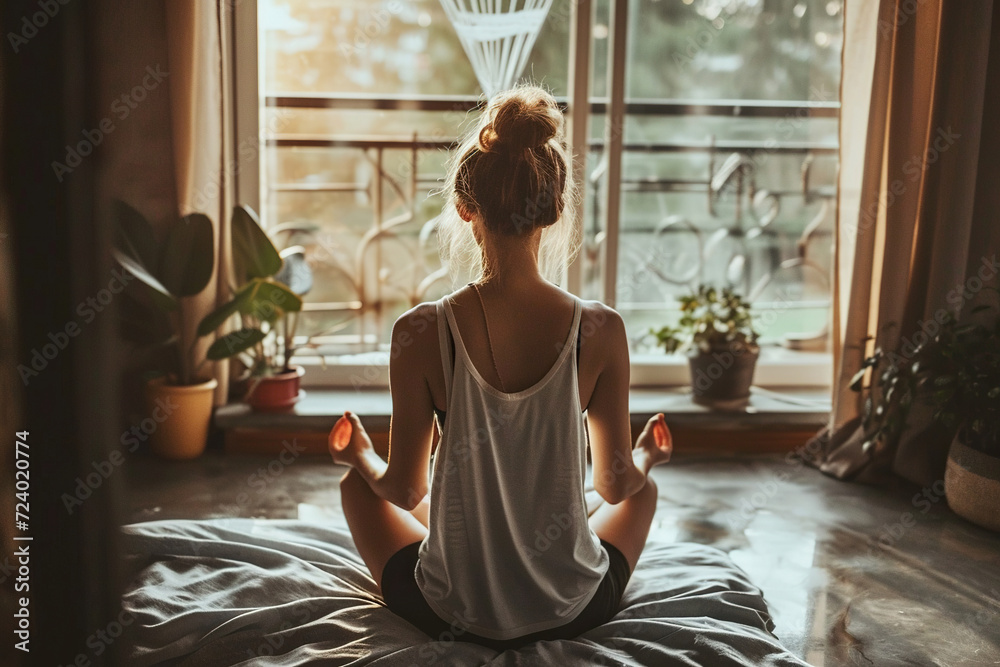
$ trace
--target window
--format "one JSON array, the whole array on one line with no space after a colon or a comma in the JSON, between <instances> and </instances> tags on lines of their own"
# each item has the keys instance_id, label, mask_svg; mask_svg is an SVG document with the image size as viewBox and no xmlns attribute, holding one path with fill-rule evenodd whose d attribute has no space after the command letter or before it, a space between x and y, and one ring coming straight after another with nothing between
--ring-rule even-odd
<instances>
[{"instance_id":1,"label":"window","mask_svg":"<svg viewBox=\"0 0 1000 667\"><path fill-rule=\"evenodd\" d=\"M583 218L585 245L573 274L579 296L612 301L625 319L632 347L634 383L683 383L685 364L656 350L647 331L677 318L675 297L700 282L734 285L752 297L764 349L758 374L759 384L827 384L830 376L827 347L843 0L631 0L624 48L609 50L612 2L596 0L588 26L593 61ZM240 197L259 208L263 222L289 244L304 244L318 276L302 325L320 351L340 361L312 381L356 383L361 369L365 383L384 383L389 333L395 317L415 303L438 298L452 288L438 261L433 221L443 202L438 192L450 144L471 119L480 94L476 76L438 0L259 0L239 6L237 40L256 35L257 71L237 75L241 100L257 95L259 104L241 126L263 134L259 168L240 170ZM578 62L570 62L572 0L555 0L523 74L565 99ZM616 59L625 59L625 113L618 183L610 184L604 126L609 108L607 70ZM612 223L601 194L609 187L620 188L620 210Z\"/></svg>"}]
</instances>

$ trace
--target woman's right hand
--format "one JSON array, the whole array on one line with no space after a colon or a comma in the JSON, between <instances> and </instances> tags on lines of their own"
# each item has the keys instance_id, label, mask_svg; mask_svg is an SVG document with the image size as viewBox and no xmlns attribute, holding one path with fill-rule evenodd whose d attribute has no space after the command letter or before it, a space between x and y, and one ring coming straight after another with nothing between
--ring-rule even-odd
<instances>
[{"instance_id":1,"label":"woman's right hand","mask_svg":"<svg viewBox=\"0 0 1000 667\"><path fill-rule=\"evenodd\" d=\"M328 436L328 448L334 462L354 467L359 459L373 448L369 437L357 416L350 411L346 411L342 417L338 420Z\"/></svg>"},{"instance_id":2,"label":"woman's right hand","mask_svg":"<svg viewBox=\"0 0 1000 667\"><path fill-rule=\"evenodd\" d=\"M652 466L668 462L671 457L673 447L672 442L672 436L666 423L664 413L659 413L648 421L644 429L637 439L636 450L643 450L649 458Z\"/></svg>"}]
</instances>

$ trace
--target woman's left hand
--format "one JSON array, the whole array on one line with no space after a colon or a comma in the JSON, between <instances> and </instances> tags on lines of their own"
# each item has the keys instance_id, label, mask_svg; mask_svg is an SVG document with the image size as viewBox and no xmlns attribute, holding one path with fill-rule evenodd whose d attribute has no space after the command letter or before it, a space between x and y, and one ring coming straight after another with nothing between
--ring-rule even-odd
<instances>
[{"instance_id":1,"label":"woman's left hand","mask_svg":"<svg viewBox=\"0 0 1000 667\"><path fill-rule=\"evenodd\" d=\"M373 448L371 441L359 419L353 412L346 411L343 416L339 419L331 431L328 438L328 447L334 462L354 467L361 457Z\"/></svg>"}]
</instances>

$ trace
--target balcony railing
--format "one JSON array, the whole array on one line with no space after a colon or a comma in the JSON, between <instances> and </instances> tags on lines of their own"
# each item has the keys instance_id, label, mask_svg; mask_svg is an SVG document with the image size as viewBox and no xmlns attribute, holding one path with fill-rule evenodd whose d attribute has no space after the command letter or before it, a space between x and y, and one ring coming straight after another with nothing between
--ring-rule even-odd
<instances>
[{"instance_id":1,"label":"balcony railing","mask_svg":"<svg viewBox=\"0 0 1000 667\"><path fill-rule=\"evenodd\" d=\"M817 156L836 155L837 145L828 143L722 140L624 143L623 152L638 154L702 154L708 157L705 173L682 178L623 178L621 186L625 193L703 193L708 214L718 220L720 199L726 196L732 216L727 225L709 232L679 216L668 216L657 225L625 226L622 235L650 235L654 245L681 233L694 238L698 253L681 272L673 272L656 261L655 252L646 259L648 274L668 285L685 285L702 278L711 259L707 253L723 236L738 243L748 238L775 236L772 222L778 217L784 197L801 197L805 203L819 202L819 212L803 224L792 255L782 257L770 252L762 279L741 286L751 297L773 278L777 271L798 267L811 270L815 281L828 288L825 273L809 252L814 243L830 236L821 227L833 208L834 183L814 183L813 166ZM402 302L411 306L424 300L429 290L447 277L443 269L425 265L423 258L433 253L434 219L424 222L413 246L412 283L392 295L383 281L387 267L380 246L389 239L398 240L401 227L417 220L417 193L439 184L440 174L420 174L418 157L421 151L447 151L455 145L455 137L381 136L276 133L265 137L269 148L331 148L357 150L371 165L371 178L366 182L267 183L270 193L311 192L364 193L372 202L372 221L350 260L331 267L347 281L354 293L344 300L306 303L309 313L338 313L357 320L357 333L348 336L336 334L315 337L313 343L344 345L359 352L384 347L388 307ZM627 100L627 116L709 116L735 118L836 118L840 110L837 102L786 102L727 100ZM266 105L273 109L353 109L466 112L482 105L482 99L469 96L410 96L312 95L268 95ZM584 261L596 267L602 245L600 198L604 141L594 138L587 147L596 160L589 163L589 191L592 197L585 229ZM758 180L761 156L800 156L800 181L797 188L764 187ZM390 174L385 165L385 153L390 150L408 153L408 168ZM663 304L624 299L618 301L619 309L663 308ZM386 196L402 204L403 213L386 219ZM606 100L592 100L591 114L605 113Z\"/></svg>"}]
</instances>

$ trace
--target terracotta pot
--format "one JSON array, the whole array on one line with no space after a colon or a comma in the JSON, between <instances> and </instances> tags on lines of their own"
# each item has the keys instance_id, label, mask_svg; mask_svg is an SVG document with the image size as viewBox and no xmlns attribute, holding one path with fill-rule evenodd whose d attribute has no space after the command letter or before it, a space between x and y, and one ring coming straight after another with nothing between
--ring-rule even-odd
<instances>
[{"instance_id":1,"label":"terracotta pot","mask_svg":"<svg viewBox=\"0 0 1000 667\"><path fill-rule=\"evenodd\" d=\"M200 456L205 450L212 414L214 393L218 382L214 379L194 385L170 385L163 377L150 380L145 387L148 420L154 423L149 440L153 454L170 459L191 459ZM147 430L143 421L143 431Z\"/></svg>"},{"instance_id":2,"label":"terracotta pot","mask_svg":"<svg viewBox=\"0 0 1000 667\"><path fill-rule=\"evenodd\" d=\"M739 407L747 403L757 360L759 356L759 348L730 347L722 347L706 352L700 350L694 355L689 357L693 398L696 403L713 407Z\"/></svg>"},{"instance_id":3,"label":"terracotta pot","mask_svg":"<svg viewBox=\"0 0 1000 667\"><path fill-rule=\"evenodd\" d=\"M952 442L945 472L945 492L948 504L955 513L971 522L994 531L1000 531L1000 459L972 448L962 443L957 436Z\"/></svg>"},{"instance_id":4,"label":"terracotta pot","mask_svg":"<svg viewBox=\"0 0 1000 667\"><path fill-rule=\"evenodd\" d=\"M284 411L292 408L301 397L300 380L305 371L302 367L297 366L288 371L271 376L250 379L245 400L255 411L266 412Z\"/></svg>"}]
</instances>

